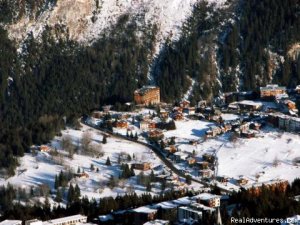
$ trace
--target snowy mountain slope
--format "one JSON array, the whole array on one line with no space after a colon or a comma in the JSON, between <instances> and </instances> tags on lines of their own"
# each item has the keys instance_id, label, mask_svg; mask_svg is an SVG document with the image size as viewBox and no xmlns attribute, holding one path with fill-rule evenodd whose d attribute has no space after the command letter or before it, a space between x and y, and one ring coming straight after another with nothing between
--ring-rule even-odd
<instances>
[{"instance_id":1,"label":"snowy mountain slope","mask_svg":"<svg viewBox=\"0 0 300 225\"><path fill-rule=\"evenodd\" d=\"M12 24L8 25L9 36L13 39L20 41L24 39L31 31L35 37L38 37L47 26L54 28L60 32L64 31L71 39L84 43L90 43L97 39L102 32L117 22L121 15L128 14L134 18L138 18L140 25L156 24L158 28L157 42L160 43L167 38L175 39L179 35L181 26L184 21L191 13L193 6L198 0L112 0L102 0L98 1L90 0L59 0L52 9L48 9L42 13L35 19L29 18L29 16L24 16ZM207 0L210 4L214 3L217 7L221 7L227 0Z\"/></svg>"}]
</instances>

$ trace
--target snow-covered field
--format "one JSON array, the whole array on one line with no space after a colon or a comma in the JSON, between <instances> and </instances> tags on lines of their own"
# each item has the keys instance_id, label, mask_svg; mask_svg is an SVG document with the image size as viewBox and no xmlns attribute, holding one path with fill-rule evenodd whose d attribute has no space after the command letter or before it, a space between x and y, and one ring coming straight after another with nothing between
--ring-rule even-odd
<instances>
[{"instance_id":1,"label":"snow-covered field","mask_svg":"<svg viewBox=\"0 0 300 225\"><path fill-rule=\"evenodd\" d=\"M279 179L285 179L291 182L296 178L300 176L300 166L293 165L293 160L300 156L300 135L289 133L268 127L261 130L257 137L249 139L239 138L234 142L230 141L230 133L225 134L214 138L208 139L195 146L188 143L188 140L196 140L202 137L204 133L212 123L201 121L187 120L189 121L176 121L177 130L165 132L165 137L171 137L175 135L178 148L183 152L193 152L194 150L199 161L204 153L216 154L218 158L218 176L227 176L238 180L242 175L249 180L249 185L257 182L264 182ZM225 121L238 118L233 115L224 115ZM274 166L274 162L278 162L278 166ZM182 167L179 163L178 168ZM255 179L259 176L258 180Z\"/></svg>"},{"instance_id":2,"label":"snow-covered field","mask_svg":"<svg viewBox=\"0 0 300 225\"><path fill-rule=\"evenodd\" d=\"M209 153L213 154L217 151L218 163L218 176L226 176L238 179L242 176L249 179L249 184L255 183L258 175L258 182L264 182L279 179L285 179L291 182L296 178L300 176L300 166L293 165L293 161L296 157L300 157L300 139L299 135L284 132L270 128L268 128L261 131L258 137L249 139L239 139L235 142L230 142L228 133L214 139L210 139L198 146L196 151L199 156L203 155L205 153ZM279 163L276 167L275 164L276 161Z\"/></svg>"},{"instance_id":3,"label":"snow-covered field","mask_svg":"<svg viewBox=\"0 0 300 225\"><path fill-rule=\"evenodd\" d=\"M175 122L176 126L176 130L173 130L165 132L164 134L166 138L175 137L176 137L178 141L191 140L191 139L196 140L204 136L205 132L209 129L209 127L214 125L213 123L196 120L187 120L183 121L177 121Z\"/></svg>"},{"instance_id":4,"label":"snow-covered field","mask_svg":"<svg viewBox=\"0 0 300 225\"><path fill-rule=\"evenodd\" d=\"M250 139L240 139L235 143L230 143L227 138L221 137L216 140L212 140L205 143L201 146L201 150L205 152L222 145L219 149L217 155L219 164L218 171L218 175L224 175L238 179L241 175L247 177L251 183L255 182L257 174L259 177L258 182L263 182L278 179L286 179L291 181L300 176L300 167L293 165L293 159L300 156L300 139L299 135L273 130L265 130L261 132L261 137ZM275 167L275 161L278 161L278 165Z\"/></svg>"},{"instance_id":5,"label":"snow-covered field","mask_svg":"<svg viewBox=\"0 0 300 225\"><path fill-rule=\"evenodd\" d=\"M55 163L51 160L51 156L47 153L38 152L38 156L34 156L31 154L26 154L20 161L21 166L17 168L16 175L6 180L0 178L0 185L8 184L9 183L15 186L23 187L23 188L45 184L49 185L52 190L54 187L54 178L61 170L66 171L70 169L76 173L79 167L81 172L84 171L89 175L89 178L76 178L71 182L78 183L81 190L81 194L90 198L98 198L108 196L115 196L118 194L123 194L127 192L129 188L133 189L138 194L145 192L145 188L136 184L136 176L125 181L120 180L116 188L112 190L107 187L107 182L111 176L118 178L121 171L117 162L120 153L122 152L128 154L133 158L133 153L135 157L134 162L150 162L153 167L163 164L161 162L154 153L144 146L127 141L110 137L107 138L107 144L101 144L103 137L100 132L85 126L80 130L72 130L70 129L62 131L62 135L69 135L75 144L79 142L83 133L89 131L92 135L93 144L100 144L105 155L100 158L75 154L72 160L67 157L63 158L63 166ZM61 137L57 137L51 143L52 147L63 153L60 143ZM105 165L108 156L109 157L112 165L110 166ZM93 164L96 170L90 171L91 164ZM151 190L155 193L157 190L154 188ZM136 175L141 171L135 170ZM97 172L97 167L100 171ZM146 174L150 172L145 172Z\"/></svg>"}]
</instances>

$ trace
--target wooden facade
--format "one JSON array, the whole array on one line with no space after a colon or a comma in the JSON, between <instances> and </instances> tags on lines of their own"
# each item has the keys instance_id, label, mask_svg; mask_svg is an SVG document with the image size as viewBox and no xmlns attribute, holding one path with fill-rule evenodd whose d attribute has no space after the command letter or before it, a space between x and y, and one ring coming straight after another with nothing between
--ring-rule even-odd
<instances>
[{"instance_id":1,"label":"wooden facade","mask_svg":"<svg viewBox=\"0 0 300 225\"><path fill-rule=\"evenodd\" d=\"M160 102L160 91L159 87L151 86L143 86L142 88L135 91L134 94L134 100L136 104L141 105L159 104Z\"/></svg>"}]
</instances>

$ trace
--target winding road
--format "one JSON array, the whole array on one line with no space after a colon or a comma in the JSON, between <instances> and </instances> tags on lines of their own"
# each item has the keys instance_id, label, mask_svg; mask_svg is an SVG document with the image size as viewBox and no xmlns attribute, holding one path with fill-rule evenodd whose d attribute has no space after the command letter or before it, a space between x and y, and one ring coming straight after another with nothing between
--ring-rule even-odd
<instances>
[{"instance_id":1,"label":"winding road","mask_svg":"<svg viewBox=\"0 0 300 225\"><path fill-rule=\"evenodd\" d=\"M125 140L139 144L147 147L152 150L163 163L174 173L181 177L186 178L186 175L181 171L176 168L171 161L170 161L163 155L162 150L162 149L157 146L139 141L138 140L134 140L125 136L118 134L112 132L101 128L90 125L81 120L80 123L85 125L89 127L94 129L99 130L104 134L108 135ZM191 177L191 180L197 183L201 184L205 187L209 187L212 185L207 182L199 180Z\"/></svg>"}]
</instances>

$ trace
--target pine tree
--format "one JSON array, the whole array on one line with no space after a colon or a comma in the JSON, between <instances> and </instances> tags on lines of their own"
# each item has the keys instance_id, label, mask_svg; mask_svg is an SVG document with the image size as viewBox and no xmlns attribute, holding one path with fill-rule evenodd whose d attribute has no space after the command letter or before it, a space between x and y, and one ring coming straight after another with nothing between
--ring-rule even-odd
<instances>
[{"instance_id":1,"label":"pine tree","mask_svg":"<svg viewBox=\"0 0 300 225\"><path fill-rule=\"evenodd\" d=\"M57 190L59 186L58 182L58 178L56 174L55 177L54 188Z\"/></svg>"},{"instance_id":2,"label":"pine tree","mask_svg":"<svg viewBox=\"0 0 300 225\"><path fill-rule=\"evenodd\" d=\"M108 183L108 185L112 190L114 188L116 184L115 185L115 180L113 176L114 175L111 175Z\"/></svg>"},{"instance_id":3,"label":"pine tree","mask_svg":"<svg viewBox=\"0 0 300 225\"><path fill-rule=\"evenodd\" d=\"M108 156L105 164L107 166L111 166L110 158Z\"/></svg>"},{"instance_id":4,"label":"pine tree","mask_svg":"<svg viewBox=\"0 0 300 225\"><path fill-rule=\"evenodd\" d=\"M75 196L75 192L73 186L70 184L67 196L67 199L69 204L74 202Z\"/></svg>"},{"instance_id":5,"label":"pine tree","mask_svg":"<svg viewBox=\"0 0 300 225\"><path fill-rule=\"evenodd\" d=\"M44 206L44 210L49 211L50 211L50 207L51 207L49 200L48 195L46 195L45 200Z\"/></svg>"},{"instance_id":6,"label":"pine tree","mask_svg":"<svg viewBox=\"0 0 300 225\"><path fill-rule=\"evenodd\" d=\"M121 162L121 155L119 153L117 162L120 166Z\"/></svg>"},{"instance_id":7,"label":"pine tree","mask_svg":"<svg viewBox=\"0 0 300 225\"><path fill-rule=\"evenodd\" d=\"M146 189L146 191L151 192L151 183L149 182L147 182Z\"/></svg>"},{"instance_id":8,"label":"pine tree","mask_svg":"<svg viewBox=\"0 0 300 225\"><path fill-rule=\"evenodd\" d=\"M131 165L130 172L130 176L135 176L135 174L134 170L133 165Z\"/></svg>"},{"instance_id":9,"label":"pine tree","mask_svg":"<svg viewBox=\"0 0 300 225\"><path fill-rule=\"evenodd\" d=\"M137 142L138 139L138 136L136 131L134 138Z\"/></svg>"},{"instance_id":10,"label":"pine tree","mask_svg":"<svg viewBox=\"0 0 300 225\"><path fill-rule=\"evenodd\" d=\"M62 198L63 198L61 189L57 189L57 193L55 199L56 202L62 202Z\"/></svg>"},{"instance_id":11,"label":"pine tree","mask_svg":"<svg viewBox=\"0 0 300 225\"><path fill-rule=\"evenodd\" d=\"M107 137L104 135L103 137L102 144L106 144L107 142Z\"/></svg>"},{"instance_id":12,"label":"pine tree","mask_svg":"<svg viewBox=\"0 0 300 225\"><path fill-rule=\"evenodd\" d=\"M171 137L170 141L169 142L170 145L175 145L175 137Z\"/></svg>"},{"instance_id":13,"label":"pine tree","mask_svg":"<svg viewBox=\"0 0 300 225\"><path fill-rule=\"evenodd\" d=\"M81 194L80 188L79 187L77 183L74 190L74 201L77 202L79 201Z\"/></svg>"},{"instance_id":14,"label":"pine tree","mask_svg":"<svg viewBox=\"0 0 300 225\"><path fill-rule=\"evenodd\" d=\"M187 176L186 177L186 183L190 185L192 181L191 178L191 176L189 175Z\"/></svg>"},{"instance_id":15,"label":"pine tree","mask_svg":"<svg viewBox=\"0 0 300 225\"><path fill-rule=\"evenodd\" d=\"M63 185L64 183L64 175L62 171L63 170L61 170L58 177L58 186L65 186Z\"/></svg>"},{"instance_id":16,"label":"pine tree","mask_svg":"<svg viewBox=\"0 0 300 225\"><path fill-rule=\"evenodd\" d=\"M155 176L153 170L151 170L150 179L151 182L154 182L155 180Z\"/></svg>"},{"instance_id":17,"label":"pine tree","mask_svg":"<svg viewBox=\"0 0 300 225\"><path fill-rule=\"evenodd\" d=\"M91 164L90 169L92 171L96 170L95 169L95 168L94 164Z\"/></svg>"}]
</instances>

